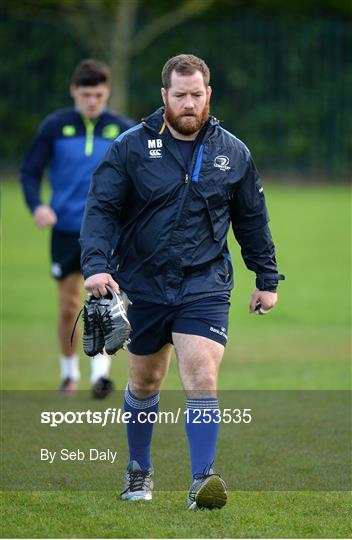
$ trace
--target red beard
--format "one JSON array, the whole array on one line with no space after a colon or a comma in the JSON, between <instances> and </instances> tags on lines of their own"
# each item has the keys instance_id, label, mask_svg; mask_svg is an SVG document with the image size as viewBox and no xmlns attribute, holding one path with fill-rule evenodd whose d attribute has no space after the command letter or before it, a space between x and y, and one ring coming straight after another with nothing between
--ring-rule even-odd
<instances>
[{"instance_id":1,"label":"red beard","mask_svg":"<svg viewBox=\"0 0 352 540\"><path fill-rule=\"evenodd\" d=\"M175 115L169 105L169 104L166 98L164 115L166 120L175 131L183 135L191 135L199 131L204 125L208 119L209 115L209 101L207 101L202 112L199 114L188 115L184 113L179 115Z\"/></svg>"}]
</instances>

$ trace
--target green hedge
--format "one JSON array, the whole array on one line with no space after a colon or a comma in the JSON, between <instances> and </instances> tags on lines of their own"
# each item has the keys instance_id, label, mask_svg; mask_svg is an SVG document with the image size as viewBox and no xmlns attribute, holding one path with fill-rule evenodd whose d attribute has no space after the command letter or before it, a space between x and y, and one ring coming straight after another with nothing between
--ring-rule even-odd
<instances>
[{"instance_id":1,"label":"green hedge","mask_svg":"<svg viewBox=\"0 0 352 540\"><path fill-rule=\"evenodd\" d=\"M137 120L160 105L160 70L163 63L169 56L182 52L192 52L203 57L211 67L213 92L212 111L222 121L225 128L233 132L250 147L260 169L275 173L309 174L313 177L345 177L350 173L352 164L352 102L348 90L352 88L352 35L350 23L336 20L300 19L255 19L246 17L242 19L194 22L189 22L162 36L151 45L146 52L133 59L129 84L130 90L129 114ZM0 85L1 163L16 166L43 116L55 109L70 105L68 86L73 66L88 54L79 48L67 28L58 24L46 24L27 20L3 19L0 23L0 45L9 52L0 64Z\"/></svg>"}]
</instances>

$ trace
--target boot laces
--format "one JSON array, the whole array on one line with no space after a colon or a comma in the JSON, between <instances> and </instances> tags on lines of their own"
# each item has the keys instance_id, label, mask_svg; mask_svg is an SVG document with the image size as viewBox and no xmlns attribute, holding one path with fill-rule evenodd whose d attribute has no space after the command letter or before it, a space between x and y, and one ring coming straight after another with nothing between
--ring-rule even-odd
<instances>
[{"instance_id":1,"label":"boot laces","mask_svg":"<svg viewBox=\"0 0 352 540\"><path fill-rule=\"evenodd\" d=\"M146 488L146 479L150 476L150 472L148 471L136 470L138 471L129 471L127 472L128 476L128 484L127 488L120 494L123 494L129 491L141 491L145 486Z\"/></svg>"}]
</instances>

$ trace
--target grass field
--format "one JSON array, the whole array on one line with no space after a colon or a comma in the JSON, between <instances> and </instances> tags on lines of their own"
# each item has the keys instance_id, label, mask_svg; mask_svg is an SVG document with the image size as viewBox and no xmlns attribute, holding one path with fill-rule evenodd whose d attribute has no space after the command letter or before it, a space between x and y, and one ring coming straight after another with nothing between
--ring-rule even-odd
<instances>
[{"instance_id":1,"label":"grass field","mask_svg":"<svg viewBox=\"0 0 352 540\"><path fill-rule=\"evenodd\" d=\"M269 184L266 189L280 269L288 278L280 287L280 303L268 317L251 316L246 312L254 277L243 267L237 246L230 240L235 269L236 288L232 296L229 339L220 375L219 386L223 389L344 389L350 388L350 206L349 191L346 186L281 186ZM350 496L342 492L231 492L228 505L220 512L191 514L185 510L185 492L157 492L152 503L133 506L120 502L114 492L14 492L2 494L3 509L2 536L9 537L233 537L349 537L352 532L349 527ZM48 249L48 233L36 230L23 204L18 184L8 182L3 185L2 300L2 387L8 389L52 389L58 385L58 351L55 332L55 289L49 274ZM113 360L112 375L118 389L124 389L127 371L126 356L124 352ZM180 388L174 360L164 388ZM82 388L89 388L88 360L82 356Z\"/></svg>"}]
</instances>

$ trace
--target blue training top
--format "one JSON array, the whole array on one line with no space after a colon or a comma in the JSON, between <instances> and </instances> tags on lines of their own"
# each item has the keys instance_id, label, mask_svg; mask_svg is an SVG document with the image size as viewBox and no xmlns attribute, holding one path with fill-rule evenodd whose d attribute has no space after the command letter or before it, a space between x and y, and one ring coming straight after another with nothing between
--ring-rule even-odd
<instances>
[{"instance_id":1,"label":"blue training top","mask_svg":"<svg viewBox=\"0 0 352 540\"><path fill-rule=\"evenodd\" d=\"M44 169L50 164L49 174L52 193L50 205L57 215L57 222L54 229L64 232L72 232L79 233L89 187L93 173L109 148L112 142L118 135L131 127L134 123L129 119L106 110L96 119L90 120L82 117L76 109L72 108L55 112L47 117L41 125L26 154L21 169L21 180L27 205L32 212L41 204L40 189Z\"/></svg>"},{"instance_id":2,"label":"blue training top","mask_svg":"<svg viewBox=\"0 0 352 540\"><path fill-rule=\"evenodd\" d=\"M263 187L248 148L236 137L222 128L216 118L210 116L204 127L201 138L197 140L189 163L184 159L177 142L165 126L162 108L118 137L112 145L93 177L82 226L80 240L82 250L81 265L85 278L100 272L112 273L121 287L134 301L145 301L159 304L176 305L231 290L233 286L233 273L227 241L227 234L231 224L241 248L243 258L248 268L257 274L257 284L264 290L275 290L280 279L277 268L275 250L270 231ZM111 238L116 239L116 253L119 265L117 270L112 265L110 257Z\"/></svg>"}]
</instances>

